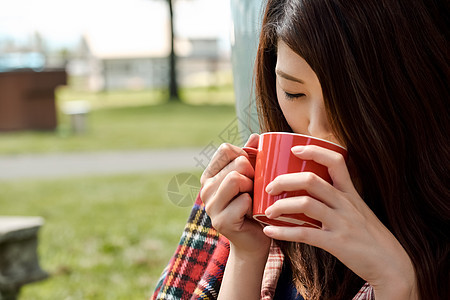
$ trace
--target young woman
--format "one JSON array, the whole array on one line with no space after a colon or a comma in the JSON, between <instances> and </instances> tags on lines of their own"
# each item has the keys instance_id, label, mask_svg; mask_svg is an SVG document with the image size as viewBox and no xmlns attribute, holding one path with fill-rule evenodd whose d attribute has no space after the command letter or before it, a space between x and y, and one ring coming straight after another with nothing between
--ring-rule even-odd
<instances>
[{"instance_id":1,"label":"young woman","mask_svg":"<svg viewBox=\"0 0 450 300\"><path fill-rule=\"evenodd\" d=\"M370 284L377 299L449 299L449 222L450 218L449 163L449 118L448 3L444 1L322 0L269 0L265 12L257 55L255 80L259 113L263 131L285 131L311 135L341 144L348 149L349 161L329 151L309 146L292 148L292 152L300 158L314 160L328 167L333 184L328 184L311 173L279 175L265 190L273 195L290 190L306 190L314 197L298 197L279 200L265 212L273 218L286 213L304 213L322 222L322 228L261 226L250 218L253 169L241 148L228 144L222 145L203 174L201 197L214 227L230 240L230 251L219 295L219 299L259 299L263 274L272 239L283 250L297 290L305 299L352 299L364 284ZM252 135L246 145L257 146L258 136Z\"/></svg>"}]
</instances>

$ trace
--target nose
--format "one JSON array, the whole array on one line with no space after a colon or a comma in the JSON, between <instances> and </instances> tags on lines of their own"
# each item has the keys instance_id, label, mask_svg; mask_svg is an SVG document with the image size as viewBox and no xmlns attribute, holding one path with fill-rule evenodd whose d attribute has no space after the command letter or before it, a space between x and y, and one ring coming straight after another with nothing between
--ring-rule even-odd
<instances>
[{"instance_id":1,"label":"nose","mask_svg":"<svg viewBox=\"0 0 450 300\"><path fill-rule=\"evenodd\" d=\"M317 105L319 106L314 106L310 107L309 117L308 130L309 135L326 140L330 140L330 137L333 135L331 129L326 113L325 108L321 105Z\"/></svg>"}]
</instances>

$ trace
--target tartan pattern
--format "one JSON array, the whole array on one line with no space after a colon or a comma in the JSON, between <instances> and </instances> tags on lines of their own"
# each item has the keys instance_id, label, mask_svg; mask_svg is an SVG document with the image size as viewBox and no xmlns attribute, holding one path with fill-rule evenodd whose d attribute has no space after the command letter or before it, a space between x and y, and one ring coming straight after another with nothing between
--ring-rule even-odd
<instances>
[{"instance_id":1,"label":"tartan pattern","mask_svg":"<svg viewBox=\"0 0 450 300\"><path fill-rule=\"evenodd\" d=\"M195 202L175 253L164 270L157 284L151 300L175 300L194 299L212 300L217 299L229 253L229 241L212 227L211 220L207 215L203 203L198 195ZM272 242L262 281L261 300L269 300L273 299L279 277L281 273L284 256L277 244ZM373 289L367 282L355 296L352 300L375 300Z\"/></svg>"},{"instance_id":2,"label":"tartan pattern","mask_svg":"<svg viewBox=\"0 0 450 300\"><path fill-rule=\"evenodd\" d=\"M284 256L279 246L272 240L268 258L266 264L264 271L261 287L261 300L271 300L275 295L275 291L277 286L278 280L282 271Z\"/></svg>"},{"instance_id":3,"label":"tartan pattern","mask_svg":"<svg viewBox=\"0 0 450 300\"><path fill-rule=\"evenodd\" d=\"M223 278L226 262L228 258L229 250L229 243L226 239L221 236L218 241L218 244L214 253L211 258L211 260L208 265L203 276L202 277L193 294L193 299L217 299L221 283Z\"/></svg>"},{"instance_id":4,"label":"tartan pattern","mask_svg":"<svg viewBox=\"0 0 450 300\"><path fill-rule=\"evenodd\" d=\"M361 289L359 291L352 300L375 300L374 290L373 290L372 286L369 285L369 283L365 283Z\"/></svg>"},{"instance_id":5,"label":"tartan pattern","mask_svg":"<svg viewBox=\"0 0 450 300\"><path fill-rule=\"evenodd\" d=\"M218 294L229 252L229 241L212 228L211 220L207 215L199 195L195 202L175 253L167 266L163 272L155 291L151 299L168 299L172 300L185 299L216 299Z\"/></svg>"}]
</instances>

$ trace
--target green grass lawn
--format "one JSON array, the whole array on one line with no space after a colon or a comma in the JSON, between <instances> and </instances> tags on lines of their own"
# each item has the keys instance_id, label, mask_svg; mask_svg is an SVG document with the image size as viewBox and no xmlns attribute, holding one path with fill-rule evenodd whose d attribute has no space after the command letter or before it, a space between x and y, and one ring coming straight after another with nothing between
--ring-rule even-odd
<instances>
[{"instance_id":1,"label":"green grass lawn","mask_svg":"<svg viewBox=\"0 0 450 300\"><path fill-rule=\"evenodd\" d=\"M39 249L42 267L52 275L48 280L23 287L20 299L145 299L149 297L162 270L175 250L191 207L182 208L170 203L167 194L167 185L175 174L138 174L134 175L107 176L45 180L40 179L0 182L0 201L1 215L19 215L42 216L46 221L40 232ZM56 132L26 132L0 133L0 154L38 153L80 151L125 150L184 147L204 147L214 140L217 146L219 134L236 119L231 85L212 89L199 88L182 90L183 103L170 103L163 101L164 95L157 91L89 93L64 89L58 90L58 106L69 100L86 99L93 107L88 117L88 132L82 135L73 135L70 131L68 118L59 112L60 122Z\"/></svg>"},{"instance_id":2,"label":"green grass lawn","mask_svg":"<svg viewBox=\"0 0 450 300\"><path fill-rule=\"evenodd\" d=\"M202 147L206 145L235 120L236 116L233 100L233 91L231 85L213 89L201 88L185 89L181 91L183 102L177 103L171 103L163 100L164 96L160 91L156 91L93 93L80 92L62 89L58 93L58 103L61 107L64 102L76 99L84 99L92 104L92 110L87 117L87 133L80 135L72 134L70 128L70 118L59 112L59 128L54 132L36 132L32 131L7 133L0 133L0 154L36 153L51 152L84 151L117 150L184 147Z\"/></svg>"},{"instance_id":3,"label":"green grass lawn","mask_svg":"<svg viewBox=\"0 0 450 300\"><path fill-rule=\"evenodd\" d=\"M42 267L51 274L50 279L23 287L20 299L147 299L153 289L160 274L176 247L191 208L181 208L171 203L167 196L167 185L174 174L144 174L134 175L9 182L0 182L0 204L2 215L27 215L44 217L45 223L40 232L39 249Z\"/></svg>"}]
</instances>

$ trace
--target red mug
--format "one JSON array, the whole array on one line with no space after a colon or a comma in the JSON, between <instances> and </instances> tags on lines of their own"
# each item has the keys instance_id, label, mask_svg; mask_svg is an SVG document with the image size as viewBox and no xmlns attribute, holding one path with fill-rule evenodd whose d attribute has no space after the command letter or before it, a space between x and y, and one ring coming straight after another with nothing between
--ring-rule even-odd
<instances>
[{"instance_id":1,"label":"red mug","mask_svg":"<svg viewBox=\"0 0 450 300\"><path fill-rule=\"evenodd\" d=\"M280 226L298 226L321 227L321 222L311 218L302 213L296 214L286 214L274 219L270 219L265 216L265 210L277 200L292 197L309 195L305 190L284 192L278 195L269 195L265 190L266 186L278 176L282 174L304 172L312 172L328 182L332 183L327 167L319 164L311 160L303 160L294 155L291 151L291 147L302 145L314 145L328 149L340 153L347 159L347 150L341 146L325 140L305 135L283 132L268 132L260 135L258 149L250 147L243 147L243 150L247 152L251 163L255 169L253 199L253 218L261 223L266 224Z\"/></svg>"}]
</instances>

